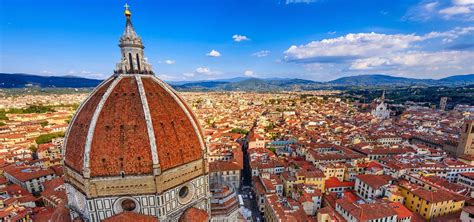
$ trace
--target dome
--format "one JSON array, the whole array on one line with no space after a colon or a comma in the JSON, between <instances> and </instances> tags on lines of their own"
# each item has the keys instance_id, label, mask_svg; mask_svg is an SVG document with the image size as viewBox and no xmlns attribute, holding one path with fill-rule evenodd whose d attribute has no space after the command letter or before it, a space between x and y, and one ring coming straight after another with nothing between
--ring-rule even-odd
<instances>
[{"instance_id":1,"label":"dome","mask_svg":"<svg viewBox=\"0 0 474 222\"><path fill-rule=\"evenodd\" d=\"M202 215L209 211L208 170L206 148L200 126L191 110L180 96L168 85L154 75L151 64L148 63L144 54L144 45L132 26L131 15L126 13L126 23L125 30L120 38L119 43L121 57L112 75L95 88L78 109L71 122L65 138L63 154L65 189L72 218L80 218L86 221L98 222L109 218L126 220L131 215L137 218L148 215L162 221L177 221L188 208L202 209Z\"/></svg>"},{"instance_id":2,"label":"dome","mask_svg":"<svg viewBox=\"0 0 474 222\"><path fill-rule=\"evenodd\" d=\"M84 173L94 177L152 174L154 166L163 171L203 158L205 147L199 124L186 104L172 88L153 75L136 75L123 74L112 76L97 87L81 106L71 123L65 144L65 155L64 164L80 174Z\"/></svg>"}]
</instances>

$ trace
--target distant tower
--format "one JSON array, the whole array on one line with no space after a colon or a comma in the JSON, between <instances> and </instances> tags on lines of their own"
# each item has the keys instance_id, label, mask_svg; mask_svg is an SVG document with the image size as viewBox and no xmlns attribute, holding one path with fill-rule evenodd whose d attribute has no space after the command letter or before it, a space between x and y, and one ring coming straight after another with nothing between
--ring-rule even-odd
<instances>
[{"instance_id":1,"label":"distant tower","mask_svg":"<svg viewBox=\"0 0 474 222\"><path fill-rule=\"evenodd\" d=\"M445 111L446 107L447 99L449 98L445 97L441 97L439 107L440 111Z\"/></svg>"},{"instance_id":2,"label":"distant tower","mask_svg":"<svg viewBox=\"0 0 474 222\"><path fill-rule=\"evenodd\" d=\"M384 101L385 101L385 90L384 90L382 95L381 98L375 100L373 104L372 102L372 106L373 108L371 114L375 117L379 119L386 119L390 117L390 111Z\"/></svg>"},{"instance_id":3,"label":"distant tower","mask_svg":"<svg viewBox=\"0 0 474 222\"><path fill-rule=\"evenodd\" d=\"M458 146L458 153L462 153L470 155L474 155L474 120L466 120L464 124L462 129Z\"/></svg>"}]
</instances>

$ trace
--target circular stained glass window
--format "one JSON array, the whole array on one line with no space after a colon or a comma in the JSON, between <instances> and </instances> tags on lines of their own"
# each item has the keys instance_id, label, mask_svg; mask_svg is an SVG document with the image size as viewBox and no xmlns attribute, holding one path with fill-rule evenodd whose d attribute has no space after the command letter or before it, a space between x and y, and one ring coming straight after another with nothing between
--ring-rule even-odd
<instances>
[{"instance_id":1,"label":"circular stained glass window","mask_svg":"<svg viewBox=\"0 0 474 222\"><path fill-rule=\"evenodd\" d=\"M136 205L135 201L134 201L130 199L126 199L122 201L121 206L123 210L127 211L131 211L135 210L136 206Z\"/></svg>"},{"instance_id":2,"label":"circular stained glass window","mask_svg":"<svg viewBox=\"0 0 474 222\"><path fill-rule=\"evenodd\" d=\"M186 198L186 196L187 196L189 192L189 188L186 186L184 186L180 188L179 193L179 197L182 198Z\"/></svg>"}]
</instances>

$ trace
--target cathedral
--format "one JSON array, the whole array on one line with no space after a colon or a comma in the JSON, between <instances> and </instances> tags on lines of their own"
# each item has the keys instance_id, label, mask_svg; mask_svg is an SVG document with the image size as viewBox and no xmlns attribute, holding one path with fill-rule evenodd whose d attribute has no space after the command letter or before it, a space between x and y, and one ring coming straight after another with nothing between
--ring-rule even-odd
<instances>
[{"instance_id":1,"label":"cathedral","mask_svg":"<svg viewBox=\"0 0 474 222\"><path fill-rule=\"evenodd\" d=\"M386 119L390 117L390 113L391 113L390 109L388 109L387 105L385 102L385 91L384 91L381 98L375 100L373 104L372 103L373 110L372 108L371 114L375 117L379 119Z\"/></svg>"},{"instance_id":2,"label":"cathedral","mask_svg":"<svg viewBox=\"0 0 474 222\"><path fill-rule=\"evenodd\" d=\"M99 221L185 221L191 219L199 221L208 221L210 213L210 197L206 146L200 125L192 111L178 94L168 85L154 75L152 68L145 58L142 40L135 31L131 21L131 13L126 4L125 16L126 20L125 30L119 41L121 52L121 59L116 65L114 74L100 84L81 105L72 120L66 136L63 152L65 181L68 204L71 219L94 222Z\"/></svg>"}]
</instances>

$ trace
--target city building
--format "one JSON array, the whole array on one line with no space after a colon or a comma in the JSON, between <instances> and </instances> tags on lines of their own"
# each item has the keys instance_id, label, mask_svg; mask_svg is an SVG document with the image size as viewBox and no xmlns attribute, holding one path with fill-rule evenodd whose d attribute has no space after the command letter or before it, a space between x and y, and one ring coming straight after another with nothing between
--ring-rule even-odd
<instances>
[{"instance_id":1,"label":"city building","mask_svg":"<svg viewBox=\"0 0 474 222\"><path fill-rule=\"evenodd\" d=\"M347 221L355 222L358 221L378 221L393 222L397 222L397 212L391 207L386 203L382 202L370 203L361 203L361 204L354 202L349 201L345 198L341 198L336 201L336 205L335 209L337 213L338 213Z\"/></svg>"},{"instance_id":2,"label":"city building","mask_svg":"<svg viewBox=\"0 0 474 222\"><path fill-rule=\"evenodd\" d=\"M51 168L44 169L37 167L12 167L5 170L4 174L7 180L12 183L17 184L26 189L31 193L36 193L40 192L44 190L43 183L47 181L55 178L56 176L55 172Z\"/></svg>"},{"instance_id":3,"label":"city building","mask_svg":"<svg viewBox=\"0 0 474 222\"><path fill-rule=\"evenodd\" d=\"M466 120L463 125L457 150L458 157L464 154L469 155L474 155L474 120Z\"/></svg>"},{"instance_id":4,"label":"city building","mask_svg":"<svg viewBox=\"0 0 474 222\"><path fill-rule=\"evenodd\" d=\"M444 111L446 110L446 106L448 98L449 97L442 97L440 98L439 109L440 111Z\"/></svg>"},{"instance_id":5,"label":"city building","mask_svg":"<svg viewBox=\"0 0 474 222\"><path fill-rule=\"evenodd\" d=\"M237 191L234 186L223 183L212 183L210 186L210 190L212 197L210 201L211 205L211 222L226 222L243 221L239 210L240 206L239 207L239 202L237 194Z\"/></svg>"},{"instance_id":6,"label":"city building","mask_svg":"<svg viewBox=\"0 0 474 222\"><path fill-rule=\"evenodd\" d=\"M429 220L435 217L443 216L455 212L459 212L463 208L466 199L464 196L447 191L443 189L435 189L429 190L414 184L407 182L399 183L401 196L405 197L405 205L408 209L421 215L425 219Z\"/></svg>"},{"instance_id":7,"label":"city building","mask_svg":"<svg viewBox=\"0 0 474 222\"><path fill-rule=\"evenodd\" d=\"M366 174L356 175L355 186L355 190L359 196L367 200L372 199L379 198L384 196L386 191L395 179L388 175L378 175Z\"/></svg>"},{"instance_id":8,"label":"city building","mask_svg":"<svg viewBox=\"0 0 474 222\"><path fill-rule=\"evenodd\" d=\"M385 102L385 90L380 98L375 100L373 104L372 103L373 109L371 113L373 116L379 119L386 119L390 117L391 110L390 112L390 110Z\"/></svg>"}]
</instances>

